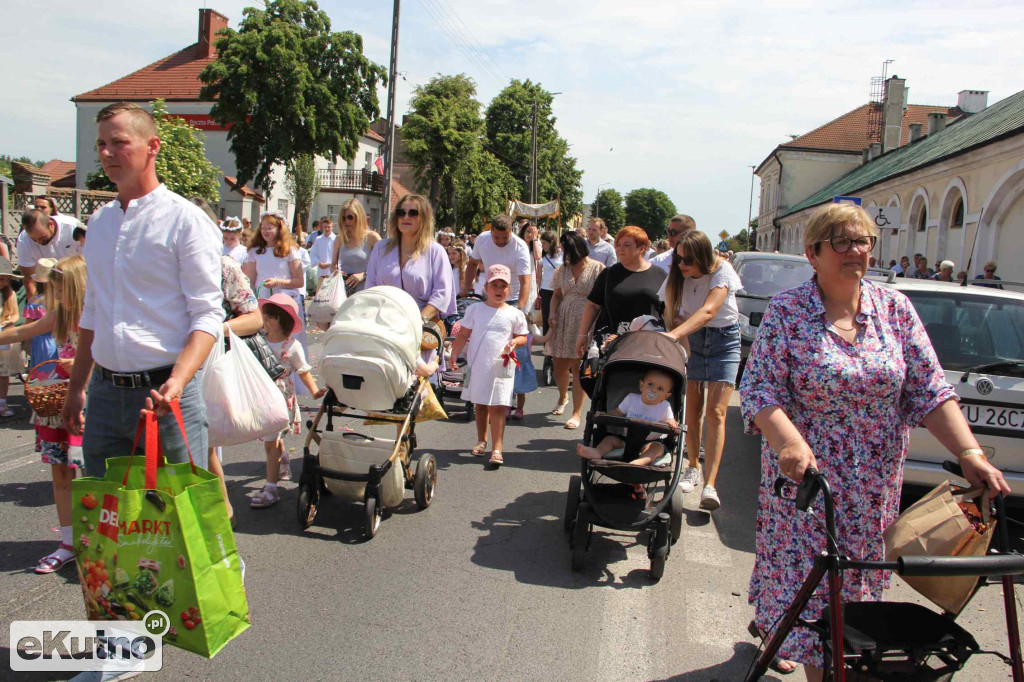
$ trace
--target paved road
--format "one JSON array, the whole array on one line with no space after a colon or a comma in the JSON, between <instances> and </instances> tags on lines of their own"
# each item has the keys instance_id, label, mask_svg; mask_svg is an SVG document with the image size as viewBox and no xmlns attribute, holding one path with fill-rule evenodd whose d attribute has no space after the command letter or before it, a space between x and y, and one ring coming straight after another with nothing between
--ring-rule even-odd
<instances>
[{"instance_id":1,"label":"paved road","mask_svg":"<svg viewBox=\"0 0 1024 682\"><path fill-rule=\"evenodd\" d=\"M579 469L571 434L545 413L555 402L554 389L543 389L527 403L528 419L507 429L504 467L494 472L466 452L474 440L473 428L460 420L422 424L418 429L420 449L437 455L440 471L435 503L421 512L410 499L385 522L376 540L361 541L362 507L327 498L312 528L301 532L295 517L295 483L286 483L281 504L266 510L250 510L246 499L263 481L262 446L253 444L229 449L225 458L231 496L239 517L238 545L246 561L252 627L211 661L172 648L166 653L164 671L147 676L154 680L389 679L741 680L756 647L744 628L753 612L746 602L746 585L752 563L758 466L758 441L742 434L736 397L728 417L726 468L719 485L724 505L712 518L696 509L696 494L688 495L683 539L674 547L661 583L650 582L645 549L634 536L602 532L594 539L585 570L574 575L561 522L568 476ZM0 432L0 514L2 518L0 625L5 632L11 619L81 618L81 596L73 568L52 576L37 576L25 570L58 543L48 472L34 455L25 409ZM987 646L1006 651L998 586L991 587L969 606L961 621ZM962 679L995 679L1004 675L1002 665L979 657ZM907 588L897 586L893 598L914 598ZM301 451L301 438L292 436L286 445ZM17 679L64 679L57 675ZM784 679L802 680L800 672Z\"/></svg>"}]
</instances>

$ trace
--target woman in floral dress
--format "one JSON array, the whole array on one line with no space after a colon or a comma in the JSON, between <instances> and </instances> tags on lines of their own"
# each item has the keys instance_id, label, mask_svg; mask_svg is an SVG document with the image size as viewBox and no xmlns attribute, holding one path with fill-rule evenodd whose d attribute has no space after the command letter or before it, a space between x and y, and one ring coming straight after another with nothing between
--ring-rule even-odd
<instances>
[{"instance_id":1,"label":"woman in floral dress","mask_svg":"<svg viewBox=\"0 0 1024 682\"><path fill-rule=\"evenodd\" d=\"M960 461L967 480L1009 493L1001 473L986 461L956 403L957 395L945 379L929 339L911 303L904 295L863 280L871 250L877 241L877 228L861 208L848 204L832 204L816 212L805 229L805 252L816 273L810 282L775 296L768 306L751 352L741 386L742 412L747 433L762 434L762 465L756 533L756 556L748 595L756 610L755 625L763 633L773 628L810 570L815 556L825 545L824 532L817 519L773 495L773 483L780 474L798 482L810 466L827 475L835 498L838 538L844 554L853 559L883 560L882 530L898 515L902 475L910 429L922 423ZM791 672L795 661L805 665L808 681L821 680L822 653L818 636L798 627L787 638L773 667L781 672ZM889 580L888 573L852 570L844 572L843 599L851 601L879 600ZM821 615L825 600L813 600L802 615L812 620Z\"/></svg>"}]
</instances>

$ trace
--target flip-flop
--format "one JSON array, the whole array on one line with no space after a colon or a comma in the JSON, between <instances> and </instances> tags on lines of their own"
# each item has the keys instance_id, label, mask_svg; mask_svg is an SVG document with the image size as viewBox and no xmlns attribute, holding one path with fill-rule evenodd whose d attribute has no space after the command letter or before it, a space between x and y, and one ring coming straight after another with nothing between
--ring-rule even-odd
<instances>
[{"instance_id":1,"label":"flip-flop","mask_svg":"<svg viewBox=\"0 0 1024 682\"><path fill-rule=\"evenodd\" d=\"M556 416L561 416L564 412L565 407L570 403L567 397L566 400L559 402L556 407L552 410L551 415Z\"/></svg>"},{"instance_id":2,"label":"flip-flop","mask_svg":"<svg viewBox=\"0 0 1024 682\"><path fill-rule=\"evenodd\" d=\"M493 450L490 458L488 463L498 466L502 465L504 463L502 457L501 450Z\"/></svg>"},{"instance_id":3,"label":"flip-flop","mask_svg":"<svg viewBox=\"0 0 1024 682\"><path fill-rule=\"evenodd\" d=\"M573 430L578 429L580 425L580 421L571 418L565 423L564 428L566 429Z\"/></svg>"},{"instance_id":4,"label":"flip-flop","mask_svg":"<svg viewBox=\"0 0 1024 682\"><path fill-rule=\"evenodd\" d=\"M67 558L62 560L52 555L45 556L40 559L34 571L38 574L49 574L59 571L66 563L75 559L73 552L74 548L68 544L60 543L58 550L63 549L73 553Z\"/></svg>"},{"instance_id":5,"label":"flip-flop","mask_svg":"<svg viewBox=\"0 0 1024 682\"><path fill-rule=\"evenodd\" d=\"M792 661L775 656L769 664L770 669L782 675L789 675L796 671L799 665ZM752 637L764 640L768 639L765 633L761 632L760 628L756 625L755 621L751 621L748 625L748 631ZM790 663L795 666L787 669L782 667L782 663Z\"/></svg>"},{"instance_id":6,"label":"flip-flop","mask_svg":"<svg viewBox=\"0 0 1024 682\"><path fill-rule=\"evenodd\" d=\"M470 451L472 455L477 456L484 456L486 453L487 445L487 441L479 441Z\"/></svg>"}]
</instances>

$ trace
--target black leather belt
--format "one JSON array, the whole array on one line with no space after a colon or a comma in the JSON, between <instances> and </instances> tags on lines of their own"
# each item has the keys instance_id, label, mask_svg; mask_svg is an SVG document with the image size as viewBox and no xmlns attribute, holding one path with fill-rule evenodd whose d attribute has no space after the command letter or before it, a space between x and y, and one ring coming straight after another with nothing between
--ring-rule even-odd
<instances>
[{"instance_id":1,"label":"black leather belt","mask_svg":"<svg viewBox=\"0 0 1024 682\"><path fill-rule=\"evenodd\" d=\"M174 366L163 367L141 372L115 372L97 365L104 380L112 382L115 387L124 388L159 387L169 379Z\"/></svg>"}]
</instances>

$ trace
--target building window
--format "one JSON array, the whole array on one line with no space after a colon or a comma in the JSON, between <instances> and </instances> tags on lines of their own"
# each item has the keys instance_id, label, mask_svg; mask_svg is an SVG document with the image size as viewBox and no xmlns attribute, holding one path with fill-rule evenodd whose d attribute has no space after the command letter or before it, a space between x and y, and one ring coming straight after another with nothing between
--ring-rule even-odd
<instances>
[{"instance_id":1,"label":"building window","mask_svg":"<svg viewBox=\"0 0 1024 682\"><path fill-rule=\"evenodd\" d=\"M341 221L338 215L340 213L342 205L327 204L327 214L333 221L337 221L340 225Z\"/></svg>"},{"instance_id":2,"label":"building window","mask_svg":"<svg viewBox=\"0 0 1024 682\"><path fill-rule=\"evenodd\" d=\"M278 199L277 204L277 210L283 213L286 213L288 209L288 203L289 203L287 199Z\"/></svg>"},{"instance_id":3,"label":"building window","mask_svg":"<svg viewBox=\"0 0 1024 682\"><path fill-rule=\"evenodd\" d=\"M954 205L952 213L952 219L950 225L953 228L962 228L964 224L964 205L962 197L959 197Z\"/></svg>"},{"instance_id":4,"label":"building window","mask_svg":"<svg viewBox=\"0 0 1024 682\"><path fill-rule=\"evenodd\" d=\"M366 152L364 157L365 159L365 167L368 171L372 170L373 166L373 152Z\"/></svg>"},{"instance_id":5,"label":"building window","mask_svg":"<svg viewBox=\"0 0 1024 682\"><path fill-rule=\"evenodd\" d=\"M916 231L921 232L926 231L926 212L923 206L922 206L919 212L918 217L916 224Z\"/></svg>"}]
</instances>

